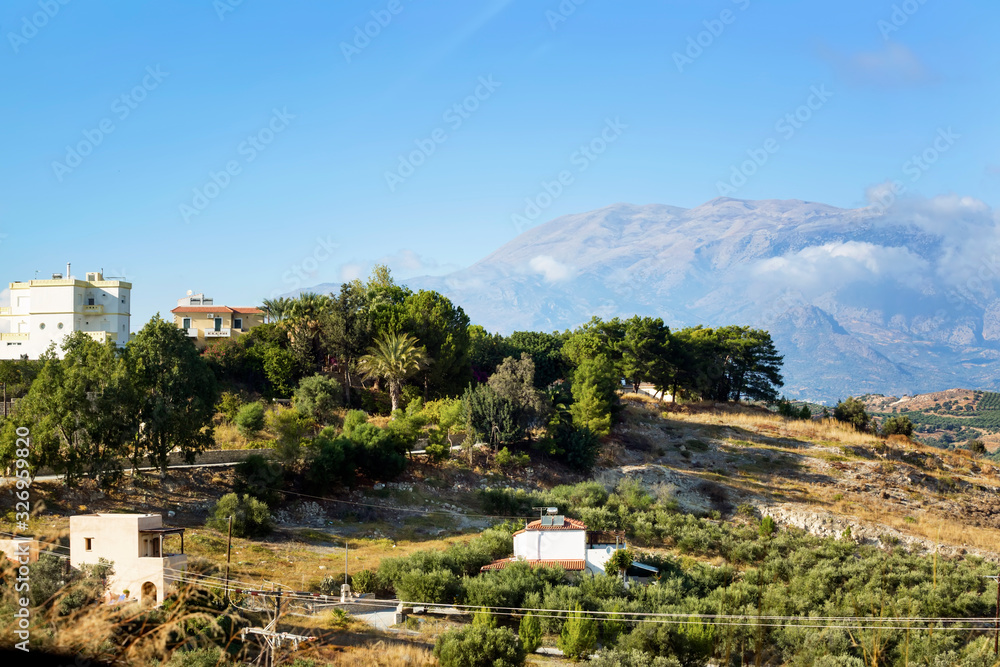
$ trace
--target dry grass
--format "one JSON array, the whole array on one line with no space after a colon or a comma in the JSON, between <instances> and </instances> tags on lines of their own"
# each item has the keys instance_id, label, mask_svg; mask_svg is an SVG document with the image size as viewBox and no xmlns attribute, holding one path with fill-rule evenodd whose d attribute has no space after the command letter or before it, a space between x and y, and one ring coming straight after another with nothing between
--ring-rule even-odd
<instances>
[{"instance_id":1,"label":"dry grass","mask_svg":"<svg viewBox=\"0 0 1000 667\"><path fill-rule=\"evenodd\" d=\"M396 667L401 664L410 667L431 667L438 664L430 649L417 646L397 643L388 643L380 641L366 646L346 649L344 652L325 658L329 664L338 667Z\"/></svg>"},{"instance_id":2,"label":"dry grass","mask_svg":"<svg viewBox=\"0 0 1000 667\"><path fill-rule=\"evenodd\" d=\"M343 538L318 530L296 531L298 537L276 536L271 542L233 537L231 577L234 581L256 585L267 582L284 585L296 590L308 589L315 586L327 575L337 575L344 572ZM377 569L383 559L407 555L419 550L441 550L454 543L463 543L475 538L475 533L439 539L431 539L422 541L394 540L382 538L349 538L349 572L353 574L364 569ZM226 553L226 535L212 528L188 528L185 549L189 557L201 557L220 567L224 566Z\"/></svg>"}]
</instances>

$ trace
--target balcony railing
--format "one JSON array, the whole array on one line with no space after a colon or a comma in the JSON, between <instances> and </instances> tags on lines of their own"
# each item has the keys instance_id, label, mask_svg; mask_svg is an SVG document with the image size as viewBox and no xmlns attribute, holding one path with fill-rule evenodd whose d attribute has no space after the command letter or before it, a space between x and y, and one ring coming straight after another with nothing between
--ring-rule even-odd
<instances>
[{"instance_id":1,"label":"balcony railing","mask_svg":"<svg viewBox=\"0 0 1000 667\"><path fill-rule=\"evenodd\" d=\"M9 307L0 307L0 316L10 316L11 314L11 308Z\"/></svg>"},{"instance_id":2,"label":"balcony railing","mask_svg":"<svg viewBox=\"0 0 1000 667\"><path fill-rule=\"evenodd\" d=\"M28 341L30 334L28 333L0 333L0 341Z\"/></svg>"},{"instance_id":3,"label":"balcony railing","mask_svg":"<svg viewBox=\"0 0 1000 667\"><path fill-rule=\"evenodd\" d=\"M218 330L205 330L205 338L227 337L231 336L231 328L223 328Z\"/></svg>"},{"instance_id":4,"label":"balcony railing","mask_svg":"<svg viewBox=\"0 0 1000 667\"><path fill-rule=\"evenodd\" d=\"M104 305L84 305L83 308L84 313L88 313L101 314L104 312Z\"/></svg>"},{"instance_id":5,"label":"balcony railing","mask_svg":"<svg viewBox=\"0 0 1000 667\"><path fill-rule=\"evenodd\" d=\"M187 337L191 337L196 338L198 337L198 329L196 328L189 328L185 329Z\"/></svg>"}]
</instances>

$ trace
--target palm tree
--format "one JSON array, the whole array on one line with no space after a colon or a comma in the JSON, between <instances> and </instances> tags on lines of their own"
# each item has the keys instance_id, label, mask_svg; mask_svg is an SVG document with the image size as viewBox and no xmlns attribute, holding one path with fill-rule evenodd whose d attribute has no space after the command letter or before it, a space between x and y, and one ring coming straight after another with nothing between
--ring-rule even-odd
<instances>
[{"instance_id":1,"label":"palm tree","mask_svg":"<svg viewBox=\"0 0 1000 667\"><path fill-rule=\"evenodd\" d=\"M398 409L402 391L402 386L406 379L410 377L429 363L429 359L417 339L407 334L389 333L382 337L359 361L359 369L367 378L383 378L387 380L393 413Z\"/></svg>"},{"instance_id":2,"label":"palm tree","mask_svg":"<svg viewBox=\"0 0 1000 667\"><path fill-rule=\"evenodd\" d=\"M273 299L264 299L262 303L262 309L265 313L269 322L279 322L287 317L293 300L286 297L277 297Z\"/></svg>"}]
</instances>

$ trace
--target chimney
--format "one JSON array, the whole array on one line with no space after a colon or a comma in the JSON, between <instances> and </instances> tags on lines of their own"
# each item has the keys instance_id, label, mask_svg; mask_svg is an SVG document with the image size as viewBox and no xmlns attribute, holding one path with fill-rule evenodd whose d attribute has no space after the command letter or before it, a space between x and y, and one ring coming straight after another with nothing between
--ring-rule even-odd
<instances>
[{"instance_id":1,"label":"chimney","mask_svg":"<svg viewBox=\"0 0 1000 667\"><path fill-rule=\"evenodd\" d=\"M71 276L71 272L70 274L71 268L71 263L67 262L65 275L68 280Z\"/></svg>"}]
</instances>

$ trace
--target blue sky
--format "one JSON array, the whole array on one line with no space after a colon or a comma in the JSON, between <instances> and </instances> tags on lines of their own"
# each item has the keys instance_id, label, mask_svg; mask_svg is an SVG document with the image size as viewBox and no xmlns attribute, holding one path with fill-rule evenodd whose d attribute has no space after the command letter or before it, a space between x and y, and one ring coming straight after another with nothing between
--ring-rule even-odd
<instances>
[{"instance_id":1,"label":"blue sky","mask_svg":"<svg viewBox=\"0 0 1000 667\"><path fill-rule=\"evenodd\" d=\"M511 239L526 225L619 202L696 206L724 193L741 199L798 198L847 207L867 205L866 191L890 179L904 180L910 193L925 196L953 193L993 203L1000 190L1000 139L995 129L1000 51L995 48L996 2L852 0L831 4L763 0L659 2L555 0L474 2L407 0L364 2L194 0L160 3L7 0L0 9L3 153L0 159L0 282L44 277L72 262L75 274L98 269L133 281L133 329L158 310L166 313L189 288L233 305L249 305L282 291L364 275L374 261L387 261L400 278L468 266ZM935 159L916 168L910 158L926 151ZM952 137L944 151L932 150L942 131Z\"/></svg>"}]
</instances>

